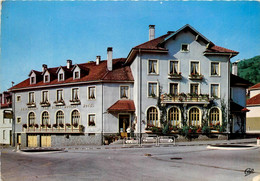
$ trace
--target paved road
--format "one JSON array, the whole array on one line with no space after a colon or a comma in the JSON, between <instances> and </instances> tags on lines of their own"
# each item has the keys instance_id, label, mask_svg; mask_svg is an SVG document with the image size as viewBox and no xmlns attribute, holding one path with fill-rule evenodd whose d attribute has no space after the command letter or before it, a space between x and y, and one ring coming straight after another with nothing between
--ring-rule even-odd
<instances>
[{"instance_id":1,"label":"paved road","mask_svg":"<svg viewBox=\"0 0 260 181\"><path fill-rule=\"evenodd\" d=\"M239 181L250 180L254 177L260 174L260 148L256 149L248 150L231 151L225 150L211 150L206 148L206 146L178 146L174 147L133 148L95 150L69 150L69 152L57 153L37 153L25 154L14 152L10 150L3 150L1 159L2 163L2 177L4 181L33 180L64 181L89 180L134 181L146 181L169 180L173 181L208 180L213 180L229 181L234 180ZM245 176L243 171L247 168L254 168L256 173Z\"/></svg>"}]
</instances>

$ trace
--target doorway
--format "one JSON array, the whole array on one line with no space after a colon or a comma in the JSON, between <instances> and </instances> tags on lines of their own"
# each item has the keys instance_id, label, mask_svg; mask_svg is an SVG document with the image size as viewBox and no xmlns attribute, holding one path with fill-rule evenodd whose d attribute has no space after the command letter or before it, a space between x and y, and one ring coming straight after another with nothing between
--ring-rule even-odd
<instances>
[{"instance_id":1,"label":"doorway","mask_svg":"<svg viewBox=\"0 0 260 181\"><path fill-rule=\"evenodd\" d=\"M130 125L130 115L119 115L119 132L122 138L128 137L127 136L127 131L126 131L127 129Z\"/></svg>"}]
</instances>

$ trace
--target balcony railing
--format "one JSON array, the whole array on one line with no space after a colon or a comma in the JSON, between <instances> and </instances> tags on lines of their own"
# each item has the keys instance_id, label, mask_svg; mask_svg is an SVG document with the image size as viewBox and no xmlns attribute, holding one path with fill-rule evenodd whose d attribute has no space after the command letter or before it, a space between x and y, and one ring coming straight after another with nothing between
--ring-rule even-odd
<instances>
[{"instance_id":1,"label":"balcony railing","mask_svg":"<svg viewBox=\"0 0 260 181\"><path fill-rule=\"evenodd\" d=\"M189 95L189 94L187 95L183 93L182 93L178 95L174 95L164 94L161 96L162 103L189 103L204 104L208 104L210 100L208 95L207 94L193 95Z\"/></svg>"},{"instance_id":2,"label":"balcony railing","mask_svg":"<svg viewBox=\"0 0 260 181\"><path fill-rule=\"evenodd\" d=\"M50 127L50 128L45 126L45 127L40 126L38 127L34 126L28 127L23 127L23 131L27 133L69 133L67 134L74 133L83 133L84 126L82 125L77 126L79 127L69 126L71 127L64 126L63 128L61 127Z\"/></svg>"}]
</instances>

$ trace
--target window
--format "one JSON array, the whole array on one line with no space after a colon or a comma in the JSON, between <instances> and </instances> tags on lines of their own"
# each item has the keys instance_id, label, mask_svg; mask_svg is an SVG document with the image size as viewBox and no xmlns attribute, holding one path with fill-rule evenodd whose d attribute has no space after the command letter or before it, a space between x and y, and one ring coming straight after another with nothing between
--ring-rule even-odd
<instances>
[{"instance_id":1,"label":"window","mask_svg":"<svg viewBox=\"0 0 260 181\"><path fill-rule=\"evenodd\" d=\"M199 122L200 116L199 109L197 108L191 108L189 112L189 125L192 126L199 126Z\"/></svg>"},{"instance_id":2,"label":"window","mask_svg":"<svg viewBox=\"0 0 260 181\"><path fill-rule=\"evenodd\" d=\"M197 94L198 96L199 92L199 84L197 83L192 83L194 84L190 84L190 94Z\"/></svg>"},{"instance_id":3,"label":"window","mask_svg":"<svg viewBox=\"0 0 260 181\"><path fill-rule=\"evenodd\" d=\"M28 116L28 122L29 126L33 126L35 123L35 116L34 112L30 112Z\"/></svg>"},{"instance_id":4,"label":"window","mask_svg":"<svg viewBox=\"0 0 260 181\"><path fill-rule=\"evenodd\" d=\"M48 101L48 91L42 91L42 101L43 103L47 103Z\"/></svg>"},{"instance_id":5,"label":"window","mask_svg":"<svg viewBox=\"0 0 260 181\"><path fill-rule=\"evenodd\" d=\"M96 96L95 93L96 95L95 91L95 87L89 87L88 90L88 99L92 100L96 99Z\"/></svg>"},{"instance_id":6,"label":"window","mask_svg":"<svg viewBox=\"0 0 260 181\"><path fill-rule=\"evenodd\" d=\"M158 116L158 112L157 108L154 107L150 107L147 111L147 126L149 125L158 126L159 122Z\"/></svg>"},{"instance_id":7,"label":"window","mask_svg":"<svg viewBox=\"0 0 260 181\"><path fill-rule=\"evenodd\" d=\"M35 77L31 77L31 84L35 84Z\"/></svg>"},{"instance_id":8,"label":"window","mask_svg":"<svg viewBox=\"0 0 260 181\"><path fill-rule=\"evenodd\" d=\"M129 90L129 86L120 86L120 98L123 99L128 99L129 98L128 94Z\"/></svg>"},{"instance_id":9,"label":"window","mask_svg":"<svg viewBox=\"0 0 260 181\"><path fill-rule=\"evenodd\" d=\"M153 97L157 96L157 83L148 83L148 95L149 97Z\"/></svg>"},{"instance_id":10,"label":"window","mask_svg":"<svg viewBox=\"0 0 260 181\"><path fill-rule=\"evenodd\" d=\"M173 74L178 74L179 73L178 68L178 63L180 62L176 61L170 61L170 72L168 73Z\"/></svg>"},{"instance_id":11,"label":"window","mask_svg":"<svg viewBox=\"0 0 260 181\"><path fill-rule=\"evenodd\" d=\"M80 118L80 114L79 111L75 110L74 110L71 115L71 123L74 127L78 127Z\"/></svg>"},{"instance_id":12,"label":"window","mask_svg":"<svg viewBox=\"0 0 260 181\"><path fill-rule=\"evenodd\" d=\"M219 62L211 62L211 76L219 76L220 75L219 70Z\"/></svg>"},{"instance_id":13,"label":"window","mask_svg":"<svg viewBox=\"0 0 260 181\"><path fill-rule=\"evenodd\" d=\"M50 76L46 75L44 77L44 82L49 82L49 77Z\"/></svg>"},{"instance_id":14,"label":"window","mask_svg":"<svg viewBox=\"0 0 260 181\"><path fill-rule=\"evenodd\" d=\"M78 96L79 90L78 88L73 88L72 91L72 101L78 101L79 99L79 94Z\"/></svg>"},{"instance_id":15,"label":"window","mask_svg":"<svg viewBox=\"0 0 260 181\"><path fill-rule=\"evenodd\" d=\"M17 124L21 123L21 117L17 117Z\"/></svg>"},{"instance_id":16,"label":"window","mask_svg":"<svg viewBox=\"0 0 260 181\"><path fill-rule=\"evenodd\" d=\"M214 97L219 98L219 84L211 84L211 97Z\"/></svg>"},{"instance_id":17,"label":"window","mask_svg":"<svg viewBox=\"0 0 260 181\"><path fill-rule=\"evenodd\" d=\"M64 77L63 73L60 73L59 76L59 81L63 81L64 79Z\"/></svg>"},{"instance_id":18,"label":"window","mask_svg":"<svg viewBox=\"0 0 260 181\"><path fill-rule=\"evenodd\" d=\"M168 121L170 125L174 126L178 126L180 117L179 114L179 110L175 107L173 107L169 109L168 116Z\"/></svg>"},{"instance_id":19,"label":"window","mask_svg":"<svg viewBox=\"0 0 260 181\"><path fill-rule=\"evenodd\" d=\"M91 126L95 126L95 114L90 114L88 117L88 125Z\"/></svg>"},{"instance_id":20,"label":"window","mask_svg":"<svg viewBox=\"0 0 260 181\"><path fill-rule=\"evenodd\" d=\"M181 51L184 52L188 52L189 51L188 47L189 48L188 44L182 44L181 47Z\"/></svg>"},{"instance_id":21,"label":"window","mask_svg":"<svg viewBox=\"0 0 260 181\"><path fill-rule=\"evenodd\" d=\"M34 92L29 92L29 102L30 104L35 103Z\"/></svg>"},{"instance_id":22,"label":"window","mask_svg":"<svg viewBox=\"0 0 260 181\"><path fill-rule=\"evenodd\" d=\"M170 83L170 94L173 95L177 95L178 93L178 83Z\"/></svg>"},{"instance_id":23,"label":"window","mask_svg":"<svg viewBox=\"0 0 260 181\"><path fill-rule=\"evenodd\" d=\"M56 123L57 125L64 124L64 115L63 111L58 111L56 114Z\"/></svg>"},{"instance_id":24,"label":"window","mask_svg":"<svg viewBox=\"0 0 260 181\"><path fill-rule=\"evenodd\" d=\"M158 74L158 69L157 60L149 60L149 65L148 70L149 68L149 74Z\"/></svg>"},{"instance_id":25,"label":"window","mask_svg":"<svg viewBox=\"0 0 260 181\"><path fill-rule=\"evenodd\" d=\"M216 125L220 124L220 116L219 109L217 108L213 108L212 110L211 108L210 115L210 125Z\"/></svg>"},{"instance_id":26,"label":"window","mask_svg":"<svg viewBox=\"0 0 260 181\"><path fill-rule=\"evenodd\" d=\"M57 90L57 102L62 102L63 100L63 90Z\"/></svg>"},{"instance_id":27,"label":"window","mask_svg":"<svg viewBox=\"0 0 260 181\"><path fill-rule=\"evenodd\" d=\"M190 73L191 75L195 75L199 74L199 62L191 62Z\"/></svg>"},{"instance_id":28,"label":"window","mask_svg":"<svg viewBox=\"0 0 260 181\"><path fill-rule=\"evenodd\" d=\"M47 126L49 123L49 113L46 111L45 110L42 114L42 125Z\"/></svg>"},{"instance_id":29,"label":"window","mask_svg":"<svg viewBox=\"0 0 260 181\"><path fill-rule=\"evenodd\" d=\"M19 102L21 101L21 96L19 94L16 98L16 101Z\"/></svg>"},{"instance_id":30,"label":"window","mask_svg":"<svg viewBox=\"0 0 260 181\"><path fill-rule=\"evenodd\" d=\"M76 79L77 79L81 78L79 76L79 72L77 70L74 75L75 80Z\"/></svg>"},{"instance_id":31,"label":"window","mask_svg":"<svg viewBox=\"0 0 260 181\"><path fill-rule=\"evenodd\" d=\"M3 138L5 141L6 138L6 134L5 136L6 132L7 131L3 130Z\"/></svg>"}]
</instances>

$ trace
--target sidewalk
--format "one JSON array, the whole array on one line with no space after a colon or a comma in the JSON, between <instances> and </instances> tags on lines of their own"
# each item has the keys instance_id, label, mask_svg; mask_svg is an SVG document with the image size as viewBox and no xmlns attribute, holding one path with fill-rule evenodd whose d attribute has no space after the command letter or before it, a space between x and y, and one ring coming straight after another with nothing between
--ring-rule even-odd
<instances>
[{"instance_id":1,"label":"sidewalk","mask_svg":"<svg viewBox=\"0 0 260 181\"><path fill-rule=\"evenodd\" d=\"M256 144L256 138L251 138L249 139L244 139L226 140L215 140L197 141L191 141L179 142L177 141L175 145L171 144L163 144L158 147L164 147L183 146L197 146L217 144ZM115 149L134 148L143 148L156 147L156 145L154 144L142 144L142 146L141 146L138 144L128 144L122 145L124 144L119 144L117 145L103 145L99 146L93 145L88 145L70 146L59 147L57 148L62 148L66 150L84 150L103 149Z\"/></svg>"}]
</instances>

